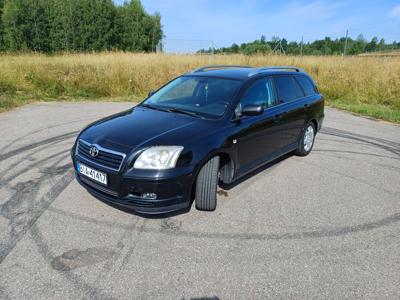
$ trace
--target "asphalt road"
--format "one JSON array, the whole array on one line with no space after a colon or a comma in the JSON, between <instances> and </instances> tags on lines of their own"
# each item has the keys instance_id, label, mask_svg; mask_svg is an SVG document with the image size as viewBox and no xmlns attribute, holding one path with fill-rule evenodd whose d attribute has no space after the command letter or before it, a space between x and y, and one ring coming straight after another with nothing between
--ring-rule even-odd
<instances>
[{"instance_id":1,"label":"asphalt road","mask_svg":"<svg viewBox=\"0 0 400 300\"><path fill-rule=\"evenodd\" d=\"M219 191L218 209L213 213L199 212L193 207L190 212L167 218L145 218L110 207L89 195L74 179L69 150L79 130L91 121L129 107L127 103L54 103L31 105L0 115L0 299L157 298L163 299L234 298L343 298L400 299L400 127L355 116L327 108L325 122L312 154L305 158L291 156L262 170L227 191Z\"/></svg>"}]
</instances>

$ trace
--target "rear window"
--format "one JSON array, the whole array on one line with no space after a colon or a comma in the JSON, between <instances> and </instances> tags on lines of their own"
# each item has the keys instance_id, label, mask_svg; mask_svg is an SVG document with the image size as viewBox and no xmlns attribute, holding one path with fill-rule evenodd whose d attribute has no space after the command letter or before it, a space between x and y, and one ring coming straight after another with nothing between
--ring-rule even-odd
<instances>
[{"instance_id":1,"label":"rear window","mask_svg":"<svg viewBox=\"0 0 400 300\"><path fill-rule=\"evenodd\" d=\"M278 93L279 99L284 101L285 102L289 102L299 98L304 97L304 95L300 87L293 77L291 76L277 76L273 79L275 79L275 85Z\"/></svg>"},{"instance_id":2,"label":"rear window","mask_svg":"<svg viewBox=\"0 0 400 300\"><path fill-rule=\"evenodd\" d=\"M306 95L307 96L315 94L316 92L314 84L312 83L310 79L304 76L296 76L296 78L299 83L303 89Z\"/></svg>"}]
</instances>

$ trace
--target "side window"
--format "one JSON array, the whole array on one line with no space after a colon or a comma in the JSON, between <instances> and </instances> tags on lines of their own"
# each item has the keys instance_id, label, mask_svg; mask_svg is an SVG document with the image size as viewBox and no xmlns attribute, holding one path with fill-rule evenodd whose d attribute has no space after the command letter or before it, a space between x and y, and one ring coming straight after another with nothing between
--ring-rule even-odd
<instances>
[{"instance_id":1,"label":"side window","mask_svg":"<svg viewBox=\"0 0 400 300\"><path fill-rule=\"evenodd\" d=\"M276 102L276 97L272 77L267 77L269 78L264 78L260 79L252 84L248 89L241 100L240 104L242 108L248 105L261 105L266 108L273 106Z\"/></svg>"},{"instance_id":2,"label":"side window","mask_svg":"<svg viewBox=\"0 0 400 300\"><path fill-rule=\"evenodd\" d=\"M304 97L304 96L303 92L298 84L292 76L276 76L274 77L279 99L284 101L285 102L289 102L299 98Z\"/></svg>"},{"instance_id":3,"label":"side window","mask_svg":"<svg viewBox=\"0 0 400 300\"><path fill-rule=\"evenodd\" d=\"M316 93L316 90L314 85L310 80L310 79L304 76L296 76L296 78L299 84L300 84L304 91L306 95L307 96L312 95Z\"/></svg>"}]
</instances>

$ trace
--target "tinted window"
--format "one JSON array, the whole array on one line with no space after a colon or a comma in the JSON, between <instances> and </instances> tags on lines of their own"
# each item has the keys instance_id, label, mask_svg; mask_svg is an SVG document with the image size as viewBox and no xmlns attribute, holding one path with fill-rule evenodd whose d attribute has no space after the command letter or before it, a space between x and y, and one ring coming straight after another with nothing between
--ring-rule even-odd
<instances>
[{"instance_id":1,"label":"tinted window","mask_svg":"<svg viewBox=\"0 0 400 300\"><path fill-rule=\"evenodd\" d=\"M167 109L174 108L196 113L210 118L222 116L229 105L232 98L243 82L232 80L207 77L198 77L182 76L169 83L147 99L144 104L158 108Z\"/></svg>"},{"instance_id":2,"label":"tinted window","mask_svg":"<svg viewBox=\"0 0 400 300\"><path fill-rule=\"evenodd\" d=\"M316 93L315 88L313 84L310 80L310 79L304 76L296 76L296 78L299 83L303 89L306 95L312 95Z\"/></svg>"},{"instance_id":3,"label":"tinted window","mask_svg":"<svg viewBox=\"0 0 400 300\"><path fill-rule=\"evenodd\" d=\"M303 97L304 95L300 87L297 82L296 82L292 76L277 76L273 79L275 79L275 83L279 97L279 99L284 101L285 102L289 102L299 98Z\"/></svg>"},{"instance_id":4,"label":"tinted window","mask_svg":"<svg viewBox=\"0 0 400 300\"><path fill-rule=\"evenodd\" d=\"M264 78L257 81L252 84L246 92L244 96L241 101L242 108L250 104L254 105L261 105L265 108L271 107L275 104L276 98L275 91L273 85L273 81L271 77L267 78Z\"/></svg>"},{"instance_id":5,"label":"tinted window","mask_svg":"<svg viewBox=\"0 0 400 300\"><path fill-rule=\"evenodd\" d=\"M160 102L183 98L192 97L197 86L197 82L193 80L184 80L173 88L168 90L158 98Z\"/></svg>"}]
</instances>

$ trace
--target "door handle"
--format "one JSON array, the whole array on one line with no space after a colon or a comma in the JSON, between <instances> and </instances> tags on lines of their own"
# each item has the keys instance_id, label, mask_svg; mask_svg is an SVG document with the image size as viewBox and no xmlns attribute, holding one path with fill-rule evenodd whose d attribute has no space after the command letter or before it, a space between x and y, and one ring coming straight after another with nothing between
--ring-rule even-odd
<instances>
[{"instance_id":1,"label":"door handle","mask_svg":"<svg viewBox=\"0 0 400 300\"><path fill-rule=\"evenodd\" d=\"M308 109L308 104L304 104L304 108L306 112Z\"/></svg>"}]
</instances>

